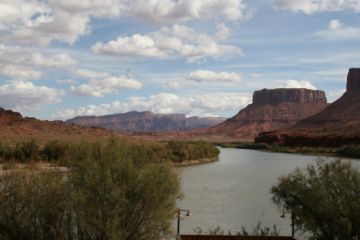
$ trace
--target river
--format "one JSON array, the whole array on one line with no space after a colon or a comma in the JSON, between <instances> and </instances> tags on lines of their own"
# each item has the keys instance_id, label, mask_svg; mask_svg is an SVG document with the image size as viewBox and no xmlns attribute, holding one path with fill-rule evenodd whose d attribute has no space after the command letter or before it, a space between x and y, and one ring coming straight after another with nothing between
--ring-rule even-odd
<instances>
[{"instance_id":1,"label":"river","mask_svg":"<svg viewBox=\"0 0 360 240\"><path fill-rule=\"evenodd\" d=\"M210 228L214 228L219 226L226 231L239 231L242 225L248 229L255 225L261 220L263 226L271 226L275 224L281 229L281 235L291 235L290 218L280 218L281 212L272 202L270 192L271 186L275 185L279 177L288 174L297 167L303 167L310 163L315 163L318 158L317 156L294 154L273 153L253 150L235 149L230 149L220 148L221 152L219 157L219 161L206 164L187 167L181 167L177 168L180 176L182 185L183 199L179 200L178 205L181 209L187 209L191 211L191 216L184 217L181 221L181 234L190 234L194 233L193 229L199 227L206 231ZM360 162L354 162L358 166ZM335 158L325 158L329 160Z\"/></svg>"}]
</instances>

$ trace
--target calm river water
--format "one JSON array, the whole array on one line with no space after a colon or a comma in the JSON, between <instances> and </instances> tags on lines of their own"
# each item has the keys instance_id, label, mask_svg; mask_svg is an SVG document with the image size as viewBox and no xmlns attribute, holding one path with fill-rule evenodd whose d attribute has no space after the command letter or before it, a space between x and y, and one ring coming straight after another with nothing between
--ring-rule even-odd
<instances>
[{"instance_id":1,"label":"calm river water","mask_svg":"<svg viewBox=\"0 0 360 240\"><path fill-rule=\"evenodd\" d=\"M305 155L292 154L272 153L253 150L233 149L226 149L222 148L219 161L207 164L188 167L179 167L178 170L182 180L182 191L185 197L178 202L178 206L183 209L188 209L192 212L190 217L184 217L181 222L181 233L186 234L194 233L193 229L199 227L206 231L210 228L214 228L218 226L227 231L239 231L242 225L249 229L260 220L264 226L271 226L275 224L281 229L281 235L290 235L291 230L289 218L285 219L280 218L281 212L271 201L270 187L276 183L278 178L289 173L297 167L303 167L310 163L314 163L318 157ZM355 161L356 166L360 163Z\"/></svg>"}]
</instances>

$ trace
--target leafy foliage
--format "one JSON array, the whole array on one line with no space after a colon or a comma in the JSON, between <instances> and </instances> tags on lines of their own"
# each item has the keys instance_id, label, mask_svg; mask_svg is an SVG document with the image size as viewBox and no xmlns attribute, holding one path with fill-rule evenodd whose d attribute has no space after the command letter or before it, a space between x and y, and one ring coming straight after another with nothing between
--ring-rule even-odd
<instances>
[{"instance_id":1,"label":"leafy foliage","mask_svg":"<svg viewBox=\"0 0 360 240\"><path fill-rule=\"evenodd\" d=\"M288 209L294 213L296 217L295 222L297 229L304 233L310 234L310 239L325 239L329 240L334 239L352 239L353 237L360 236L360 172L349 163L339 160L331 162L327 162L319 160L316 165L309 165L303 169L297 169L292 173L287 176L280 178L279 183L272 188L273 200L280 207L284 209Z\"/></svg>"},{"instance_id":2,"label":"leafy foliage","mask_svg":"<svg viewBox=\"0 0 360 240\"><path fill-rule=\"evenodd\" d=\"M220 152L214 145L204 141L193 142L177 141L168 141L170 142L166 142L166 145L170 151L170 157L173 162L180 162L188 160L193 160L209 158L213 158L218 156Z\"/></svg>"},{"instance_id":3,"label":"leafy foliage","mask_svg":"<svg viewBox=\"0 0 360 240\"><path fill-rule=\"evenodd\" d=\"M178 163L190 160L195 160L215 158L219 155L219 151L213 144L203 141L194 142L178 141L153 142L147 141L137 141L124 138L118 138L118 147L122 149L122 154L128 158L126 159L137 161L141 160L156 161L161 161L166 160ZM0 160L5 161L10 161L27 162L41 160L50 162L53 161L63 161L67 162L72 154L80 148L79 144L88 144L84 141L79 143L69 142L53 141L47 142L44 146L40 146L35 139L23 142L19 142L14 146L0 144Z\"/></svg>"},{"instance_id":4,"label":"leafy foliage","mask_svg":"<svg viewBox=\"0 0 360 240\"><path fill-rule=\"evenodd\" d=\"M67 144L67 143L54 140L47 143L46 143L42 149L42 158L47 161L57 161L61 160L65 157L67 153L69 148L69 144Z\"/></svg>"},{"instance_id":5,"label":"leafy foliage","mask_svg":"<svg viewBox=\"0 0 360 240\"><path fill-rule=\"evenodd\" d=\"M347 157L360 158L360 145L346 145L339 148L338 147L337 154Z\"/></svg>"},{"instance_id":6,"label":"leafy foliage","mask_svg":"<svg viewBox=\"0 0 360 240\"><path fill-rule=\"evenodd\" d=\"M129 160L126 151L121 150L122 143L114 139L110 139L108 143L82 143L71 147L71 155L66 156L72 164L72 172L65 176L55 172L28 174L17 172L11 173L0 177L0 239L61 239L78 240L105 239L133 240L161 239L171 234L170 228L176 205L176 200L179 195L179 180L169 165L164 162L156 163L141 158L137 161Z\"/></svg>"}]
</instances>

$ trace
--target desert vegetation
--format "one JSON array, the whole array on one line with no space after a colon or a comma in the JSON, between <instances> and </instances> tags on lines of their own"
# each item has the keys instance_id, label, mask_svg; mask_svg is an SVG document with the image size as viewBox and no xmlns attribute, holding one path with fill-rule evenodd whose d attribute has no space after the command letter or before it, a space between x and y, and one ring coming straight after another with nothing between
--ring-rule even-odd
<instances>
[{"instance_id":1,"label":"desert vegetation","mask_svg":"<svg viewBox=\"0 0 360 240\"><path fill-rule=\"evenodd\" d=\"M66 155L63 151L63 145L59 143L51 143L43 147L37 147L34 141L18 145L24 150L24 160L34 156L25 154L28 147L34 151L35 156L41 156L46 153L52 160L66 156L72 171L64 175L56 171L33 173L18 171L12 171L0 176L0 239L105 239L145 239L161 239L171 235L171 221L174 215L177 199L179 195L179 180L171 166L163 159L149 155L151 148L144 148L140 145L124 148L128 143L117 139L110 139L105 143L83 143L67 146ZM163 145L150 145L154 148ZM16 145L12 150L17 150Z\"/></svg>"},{"instance_id":2,"label":"desert vegetation","mask_svg":"<svg viewBox=\"0 0 360 240\"><path fill-rule=\"evenodd\" d=\"M190 160L199 160L204 159L215 158L219 155L219 150L214 145L204 141L191 142L179 141L166 141L162 142L133 140L126 138L117 138L118 145L117 146L126 159L140 161L144 160L152 162L159 161L170 161L176 163L181 163ZM69 164L69 159L73 159L72 157L73 153L87 147L90 148L94 148L99 145L99 146L104 145L103 141L99 142L79 141L81 142L59 141L50 141L42 145L41 145L34 139L23 141L24 142L17 142L13 145L0 143L0 161L4 162L11 161L26 163L34 161L59 162L63 164ZM75 163L78 160L74 159Z\"/></svg>"}]
</instances>

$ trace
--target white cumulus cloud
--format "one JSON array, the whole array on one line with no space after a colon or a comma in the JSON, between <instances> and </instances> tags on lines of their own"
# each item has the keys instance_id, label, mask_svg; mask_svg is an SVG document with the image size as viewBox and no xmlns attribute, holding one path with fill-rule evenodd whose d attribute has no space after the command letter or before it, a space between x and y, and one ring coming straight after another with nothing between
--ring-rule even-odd
<instances>
[{"instance_id":1,"label":"white cumulus cloud","mask_svg":"<svg viewBox=\"0 0 360 240\"><path fill-rule=\"evenodd\" d=\"M35 70L28 67L19 66L13 65L6 65L4 66L0 66L0 74L4 75L8 77L13 80L31 80L38 79L42 76L42 72L40 71Z\"/></svg>"},{"instance_id":2,"label":"white cumulus cloud","mask_svg":"<svg viewBox=\"0 0 360 240\"><path fill-rule=\"evenodd\" d=\"M31 82L21 81L16 82L12 82L7 84L0 85L0 101L2 106L6 108L14 109L18 111L36 111L41 107L52 103L56 103L61 101L61 96L65 94L63 90L59 89L52 88L44 86L36 86Z\"/></svg>"},{"instance_id":3,"label":"white cumulus cloud","mask_svg":"<svg viewBox=\"0 0 360 240\"><path fill-rule=\"evenodd\" d=\"M66 53L45 54L37 52L30 48L28 48L17 46L1 44L0 42L0 74L8 77L12 80L32 80L41 78L43 75L43 70L50 68L67 68L74 65L78 63L76 60Z\"/></svg>"},{"instance_id":4,"label":"white cumulus cloud","mask_svg":"<svg viewBox=\"0 0 360 240\"><path fill-rule=\"evenodd\" d=\"M176 23L188 21L193 19L206 20L217 18L231 21L245 19L249 18L251 16L251 12L247 7L243 0L136 0L130 5L129 10L130 14L142 19L156 23Z\"/></svg>"},{"instance_id":5,"label":"white cumulus cloud","mask_svg":"<svg viewBox=\"0 0 360 240\"><path fill-rule=\"evenodd\" d=\"M241 82L242 78L240 74L233 72L215 72L207 70L196 70L198 71L191 72L187 78L189 80L195 81L196 82L217 83L226 83L237 82Z\"/></svg>"},{"instance_id":6,"label":"white cumulus cloud","mask_svg":"<svg viewBox=\"0 0 360 240\"><path fill-rule=\"evenodd\" d=\"M220 28L218 34L212 36L196 32L194 29L181 25L176 24L171 27L164 27L159 31L149 33L145 35L136 34L129 37L118 36L120 37L107 43L98 42L92 46L92 52L96 54L111 54L121 56L145 57L160 58L167 58L173 56L185 58L189 62L203 61L210 57L216 59L225 56L237 54L241 54L241 49L232 45L220 44L217 40L217 36L221 35L223 38L226 34L223 28Z\"/></svg>"},{"instance_id":7,"label":"white cumulus cloud","mask_svg":"<svg viewBox=\"0 0 360 240\"><path fill-rule=\"evenodd\" d=\"M67 54L65 53L61 53L53 55L48 57L43 55L39 53L33 53L32 56L32 65L40 67L62 68L77 64L77 61Z\"/></svg>"},{"instance_id":8,"label":"white cumulus cloud","mask_svg":"<svg viewBox=\"0 0 360 240\"><path fill-rule=\"evenodd\" d=\"M90 31L90 17L86 15L82 14L73 14L60 9L52 9L51 16L48 18L52 19L35 25L22 25L11 30L8 34L4 35L3 40L8 43L26 45L40 46L44 47L50 45L51 42L55 40L63 42L69 44L74 44L79 38L81 36L88 34Z\"/></svg>"},{"instance_id":9,"label":"white cumulus cloud","mask_svg":"<svg viewBox=\"0 0 360 240\"><path fill-rule=\"evenodd\" d=\"M59 111L52 116L55 119L68 119L76 116L89 115L102 115L127 112L130 111L151 111L155 113L171 114L172 113L183 113L192 116L209 116L214 114L214 112L228 111L232 111L236 112L251 102L251 94L243 93L220 93L196 95L189 96L185 95L181 96L171 93L160 93L155 95L151 95L147 97L131 97L124 101L123 102L117 101L107 104L95 105L89 105L75 109L67 108Z\"/></svg>"},{"instance_id":10,"label":"white cumulus cloud","mask_svg":"<svg viewBox=\"0 0 360 240\"><path fill-rule=\"evenodd\" d=\"M76 60L66 53L44 54L37 52L33 49L24 47L10 45L0 44L0 64L6 65L9 64L20 66L36 67L51 68L65 68L77 64L77 60Z\"/></svg>"},{"instance_id":11,"label":"white cumulus cloud","mask_svg":"<svg viewBox=\"0 0 360 240\"><path fill-rule=\"evenodd\" d=\"M87 96L99 97L103 97L107 94L116 93L120 90L125 88L132 89L140 89L142 86L141 82L124 76L118 77L111 77L103 79L91 79L88 83L77 86L71 86L71 91L73 94Z\"/></svg>"},{"instance_id":12,"label":"white cumulus cloud","mask_svg":"<svg viewBox=\"0 0 360 240\"><path fill-rule=\"evenodd\" d=\"M291 80L281 81L282 83L281 87L284 88L305 88L314 90L318 89L315 86L308 81L302 80L297 80L289 79Z\"/></svg>"},{"instance_id":13,"label":"white cumulus cloud","mask_svg":"<svg viewBox=\"0 0 360 240\"><path fill-rule=\"evenodd\" d=\"M0 3L0 31L10 30L13 28L25 26L35 26L40 24L51 20L51 10L44 2L36 1L12 0L2 0Z\"/></svg>"},{"instance_id":14,"label":"white cumulus cloud","mask_svg":"<svg viewBox=\"0 0 360 240\"><path fill-rule=\"evenodd\" d=\"M9 43L24 44L40 46L49 46L52 41L60 41L69 44L74 44L80 37L90 33L91 29L91 20L94 18L104 19L125 18L133 18L152 23L165 25L184 22L194 20L206 21L211 19L217 21L235 21L250 18L252 13L244 3L244 0L130 0L83 0L79 1L67 0L50 0L46 1L38 0L3 0L0 4L0 31L5 31L2 38L5 41Z\"/></svg>"},{"instance_id":15,"label":"white cumulus cloud","mask_svg":"<svg viewBox=\"0 0 360 240\"><path fill-rule=\"evenodd\" d=\"M90 16L98 18L114 18L123 16L128 9L127 5L134 1L120 0L83 0L79 1L67 0L49 0L49 5L54 9L59 9L67 12L73 14L79 14L87 16Z\"/></svg>"},{"instance_id":16,"label":"white cumulus cloud","mask_svg":"<svg viewBox=\"0 0 360 240\"><path fill-rule=\"evenodd\" d=\"M295 12L302 12L306 14L312 14L320 12L330 12L347 10L351 10L356 12L360 12L360 0L276 0L275 5L277 9L285 10Z\"/></svg>"}]
</instances>

